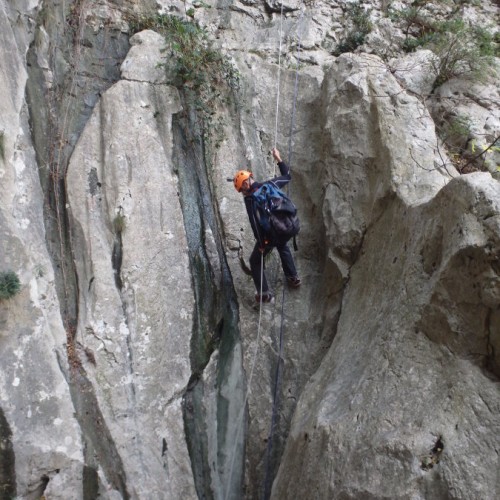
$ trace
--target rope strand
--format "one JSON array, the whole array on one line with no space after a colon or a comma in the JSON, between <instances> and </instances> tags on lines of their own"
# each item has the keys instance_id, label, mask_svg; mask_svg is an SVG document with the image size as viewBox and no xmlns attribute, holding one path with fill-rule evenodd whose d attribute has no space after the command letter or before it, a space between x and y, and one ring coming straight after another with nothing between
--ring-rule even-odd
<instances>
[{"instance_id":1,"label":"rope strand","mask_svg":"<svg viewBox=\"0 0 500 500\"><path fill-rule=\"evenodd\" d=\"M282 43L283 21L282 23L283 15L283 0L281 1L280 18L279 46L278 61L278 68L277 91L276 106L275 121L274 144L274 148L278 147L277 146L278 122L279 120L279 109L280 91L281 63Z\"/></svg>"},{"instance_id":2,"label":"rope strand","mask_svg":"<svg viewBox=\"0 0 500 500\"><path fill-rule=\"evenodd\" d=\"M227 500L229 493L235 459L236 447L242 426L244 415L247 405L248 399L251 389L251 385L260 342L261 331L262 309L263 278L264 272L264 254L261 252L260 288L260 292L259 315L255 350L253 358L246 390L245 396L238 421L236 436L233 449L231 456L231 465L227 482L227 488L223 499Z\"/></svg>"},{"instance_id":3,"label":"rope strand","mask_svg":"<svg viewBox=\"0 0 500 500\"><path fill-rule=\"evenodd\" d=\"M292 140L294 132L295 124L296 107L298 92L299 68L300 61L301 41L302 35L302 31L303 23L302 25L303 16L305 9L301 8L301 14L299 20L298 42L296 56L297 65L296 70L294 86L294 96L293 101L292 114L290 126L288 146L288 163L291 168L292 162Z\"/></svg>"},{"instance_id":4,"label":"rope strand","mask_svg":"<svg viewBox=\"0 0 500 500\"><path fill-rule=\"evenodd\" d=\"M263 500L267 500L270 497L272 484L271 457L273 447L274 435L279 406L280 389L282 376L284 329L284 309L286 288L283 286L281 310L281 317L279 337L279 344L278 359L275 374L275 381L273 395L273 401L271 423L267 442L265 466L265 474L264 483ZM298 80L299 70L298 65L301 46L301 40L302 30L299 29L297 52L296 56L297 64L295 79L292 115L291 120L288 147L288 160L290 166L292 159L292 141L295 125L295 119L296 105L298 93ZM302 24L304 9L301 7L301 15L299 19L299 25Z\"/></svg>"},{"instance_id":5,"label":"rope strand","mask_svg":"<svg viewBox=\"0 0 500 500\"><path fill-rule=\"evenodd\" d=\"M275 380L273 392L273 401L271 423L267 446L264 487L263 495L265 500L269 498L272 481L270 466L270 460L273 444L274 432L279 406L279 391L281 384L281 379L283 359L284 333L284 306L286 289L283 285L281 312L278 359L275 374ZM264 268L264 255L262 252L261 257L259 306L259 314L256 343L245 396L240 415L238 420L235 443L233 448L232 457L226 492L224 499L228 499L229 492L235 459L236 448L242 427L243 420L249 397L260 342L262 317L262 303ZM281 59L283 23L283 0L281 0L280 17L279 51L278 58L278 73L276 107L274 139L274 148L277 147L281 74ZM288 150L289 165L291 165L292 153L292 139L294 131L296 106L298 91L298 64L301 45L301 29L298 36L297 65L294 89L293 103ZM305 10L302 3L301 8L300 24ZM276 163L273 168L276 174Z\"/></svg>"},{"instance_id":6,"label":"rope strand","mask_svg":"<svg viewBox=\"0 0 500 500\"><path fill-rule=\"evenodd\" d=\"M271 494L270 487L272 486L271 475L271 469L270 464L273 445L274 430L275 428L279 405L279 389L281 385L281 378L283 357L284 323L284 309L286 288L283 286L281 309L281 317L279 337L279 344L278 359L275 374L275 381L273 395L273 403L270 429L267 442L266 455L266 460L264 486L264 492L263 499L267 500Z\"/></svg>"}]
</instances>

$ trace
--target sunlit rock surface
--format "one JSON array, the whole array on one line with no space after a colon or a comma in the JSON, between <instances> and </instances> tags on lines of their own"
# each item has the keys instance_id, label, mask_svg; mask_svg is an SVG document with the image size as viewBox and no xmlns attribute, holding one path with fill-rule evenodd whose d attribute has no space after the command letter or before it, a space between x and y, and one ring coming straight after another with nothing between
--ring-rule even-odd
<instances>
[{"instance_id":1,"label":"sunlit rock surface","mask_svg":"<svg viewBox=\"0 0 500 500\"><path fill-rule=\"evenodd\" d=\"M0 2L0 192L0 271L14 270L22 281L20 294L0 303L0 495L9 498L280 498L497 498L500 494L498 467L500 344L499 222L498 151L494 146L484 154L485 171L460 176L452 147L447 150L437 137L450 115L468 126L467 154L478 154L499 135L498 78L485 78L473 84L459 77L435 88L438 57L426 50L405 54L399 50L406 34L390 15L388 1L365 3L374 29L354 53L332 54L353 27L352 1L303 5L295 1L221 5L209 2L111 3L106 1L70 3ZM286 290L277 254L266 261L266 273L276 296L275 304L256 310L253 283L244 270L254 243L241 196L226 179L242 168L249 168L260 181L276 174L270 151L276 145L292 167L290 193L299 208L302 226L295 258L303 283L299 290ZM198 21L239 69L239 88L229 98L213 104L212 124L222 123L224 134L217 148L202 138L196 106L186 98L185 88L174 88L179 61L153 25L129 38L131 26L158 10ZM421 12L438 18L460 8L464 18L485 27L498 18L498 5L488 1L475 5L427 4Z\"/></svg>"}]
</instances>

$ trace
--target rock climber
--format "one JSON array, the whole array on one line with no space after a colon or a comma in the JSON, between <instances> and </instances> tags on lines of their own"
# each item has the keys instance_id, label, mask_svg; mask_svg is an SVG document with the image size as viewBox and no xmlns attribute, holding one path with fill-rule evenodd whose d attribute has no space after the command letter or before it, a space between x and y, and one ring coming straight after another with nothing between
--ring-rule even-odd
<instances>
[{"instance_id":1,"label":"rock climber","mask_svg":"<svg viewBox=\"0 0 500 500\"><path fill-rule=\"evenodd\" d=\"M273 241L271 235L265 234L263 229L258 222L257 206L252 194L264 184L255 181L251 172L242 169L234 175L233 182L236 190L244 195L245 204L250 223L256 240L255 246L250 257L250 265L251 273L257 292L255 296L257 302L271 302L274 297L268 286L266 276L262 268L262 284L261 280L261 268L264 264L264 258L276 247L280 257L282 266L288 285L293 288L298 288L301 283L297 273L293 257L286 241ZM279 151L274 147L272 154L279 167L281 175L270 179L280 189L291 180L290 169L288 165L282 161Z\"/></svg>"}]
</instances>

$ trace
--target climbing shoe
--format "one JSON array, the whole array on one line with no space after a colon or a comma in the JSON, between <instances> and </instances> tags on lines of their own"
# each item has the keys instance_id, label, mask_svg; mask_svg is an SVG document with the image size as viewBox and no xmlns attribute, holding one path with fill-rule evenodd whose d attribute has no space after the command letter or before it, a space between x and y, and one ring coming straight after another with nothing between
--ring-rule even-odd
<instances>
[{"instance_id":1,"label":"climbing shoe","mask_svg":"<svg viewBox=\"0 0 500 500\"><path fill-rule=\"evenodd\" d=\"M295 277L288 276L287 279L288 286L292 288L296 288L300 287L301 283L301 281L299 277L297 276L293 276Z\"/></svg>"},{"instance_id":2,"label":"climbing shoe","mask_svg":"<svg viewBox=\"0 0 500 500\"><path fill-rule=\"evenodd\" d=\"M273 302L274 298L273 294L270 292L264 292L261 297L258 293L255 296L256 302L259 303L269 303Z\"/></svg>"}]
</instances>

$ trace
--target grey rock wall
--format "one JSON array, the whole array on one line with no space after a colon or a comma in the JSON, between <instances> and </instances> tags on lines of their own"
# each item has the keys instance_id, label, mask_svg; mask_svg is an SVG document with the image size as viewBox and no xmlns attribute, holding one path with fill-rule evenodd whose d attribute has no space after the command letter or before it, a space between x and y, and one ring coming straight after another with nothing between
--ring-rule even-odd
<instances>
[{"instance_id":1,"label":"grey rock wall","mask_svg":"<svg viewBox=\"0 0 500 500\"><path fill-rule=\"evenodd\" d=\"M0 496L24 498L345 498L497 498L500 493L498 466L500 345L499 280L500 211L495 148L485 156L487 171L460 176L436 133L446 116L472 116L469 152L498 136L498 86L494 77L470 85L459 77L434 90L438 56L428 51L402 55L403 29L387 16L388 2L366 2L374 29L356 53L331 55L353 25L350 2L306 4L277 2L160 3L159 10L198 20L231 58L240 75L240 88L229 100L215 104L213 119L224 123L224 138L217 149L202 140L198 113L181 89L172 86L176 64L162 36L149 29L129 38L132 21L154 11L155 4L92 2L0 2L0 89L0 270L14 270L21 279L21 294L0 304ZM242 268L254 244L241 196L226 179L242 168L250 168L259 180L275 175L270 149L276 145L292 167L291 195L299 207L302 224L296 261L304 285L298 290L286 290L277 254L265 263L276 302L256 311L253 282ZM498 7L489 1L480 6L459 6L465 17L485 26L498 15ZM453 6L440 2L424 8L437 17L450 14Z\"/></svg>"},{"instance_id":2,"label":"grey rock wall","mask_svg":"<svg viewBox=\"0 0 500 500\"><path fill-rule=\"evenodd\" d=\"M378 119L369 130L381 135L369 142L370 134L362 130L365 141L357 140L360 161L340 162L330 170L330 181L336 190L326 191L325 208L340 207L330 219L331 249L345 255L344 247L355 250L349 261L349 276L335 339L316 373L312 376L297 407L273 492L272 498L320 498L441 498L494 497L498 491L498 443L496 439L498 394L498 361L493 339L497 337L498 290L498 183L485 173L451 179L445 172L426 167L437 162L432 146L435 141L429 115L416 100L398 91L395 82L383 79L384 69L363 58L349 60L351 70L334 73L339 84L333 87L333 97L349 84L359 104L373 92L374 102L360 114L357 108L332 107L330 124L338 143L334 150L342 152L343 130L359 130L359 116ZM401 121L392 135L380 118L392 115L391 124L396 124L402 103L417 108L407 116L421 115L422 127L413 119L410 132ZM371 209L354 215L344 226L339 221L347 206ZM412 157L404 143L423 146L420 153ZM359 220L359 230L352 235L353 221ZM394 114L392 94L400 101ZM377 146L384 144L384 154L377 155ZM407 150L409 155L403 162L400 155ZM387 133L393 140L380 140Z\"/></svg>"},{"instance_id":3,"label":"grey rock wall","mask_svg":"<svg viewBox=\"0 0 500 500\"><path fill-rule=\"evenodd\" d=\"M79 322L76 338L84 351L91 351L93 363L85 363L106 421L117 422L109 429L120 450L126 475L133 486L132 497L160 497L166 489L172 497L192 497L194 493L184 435L182 426L181 397L189 379L189 346L194 302L186 250L186 242L176 180L171 162L171 115L180 109L177 91L166 86L158 87L147 81L123 81L115 85L102 96L73 153L67 176L69 203L75 230L73 238L80 287Z\"/></svg>"},{"instance_id":4,"label":"grey rock wall","mask_svg":"<svg viewBox=\"0 0 500 500\"><path fill-rule=\"evenodd\" d=\"M65 346L66 334L60 314L58 298L54 286L54 273L45 242L43 217L43 198L28 120L28 112L24 98L27 76L25 57L32 32L32 18L36 4L19 2L16 6L3 3L0 18L0 29L2 36L0 83L2 90L0 121L0 189L1 193L0 222L0 253L1 271L12 270L18 274L21 284L19 296L0 304L0 383L2 481L0 493L3 498L38 498L44 491L53 498L80 498L83 464L82 441L65 375L68 366Z\"/></svg>"},{"instance_id":5,"label":"grey rock wall","mask_svg":"<svg viewBox=\"0 0 500 500\"><path fill-rule=\"evenodd\" d=\"M486 179L477 174L473 179L455 179L433 201L421 209L409 210L396 201L390 216L392 230L387 231L385 215L366 237L366 251L351 271L351 278L336 338L329 353L307 389L294 417L291 434L273 494L277 498L287 498L316 490L319 498L340 497L441 498L491 497L498 491L497 443L490 433L499 426L495 416L498 395L493 353L488 347L490 333L499 327L493 323L481 320L490 315L486 296L481 301L462 277L470 272L483 276L483 286L489 287L496 258L489 259L489 245L484 237L494 220L485 221L482 214L486 207L475 199L467 198L471 212L468 218L478 222L468 226L469 242L458 245L454 237L463 226L462 196ZM434 210L433 223L421 225L423 211ZM373 296L382 297L388 292L390 298L385 307L373 303ZM367 272L376 275L375 290L366 281ZM385 249L385 259L375 252L370 242ZM421 234L434 234L433 250L429 252L429 240ZM351 307L355 310L346 325L342 319ZM452 285L446 287L446 304L443 299L443 281ZM300 481L290 481L290 477L296 477L300 469ZM384 359L382 367L374 360ZM474 253L474 260L464 256ZM435 450L439 441L442 451ZM477 265L481 272L472 271Z\"/></svg>"}]
</instances>

